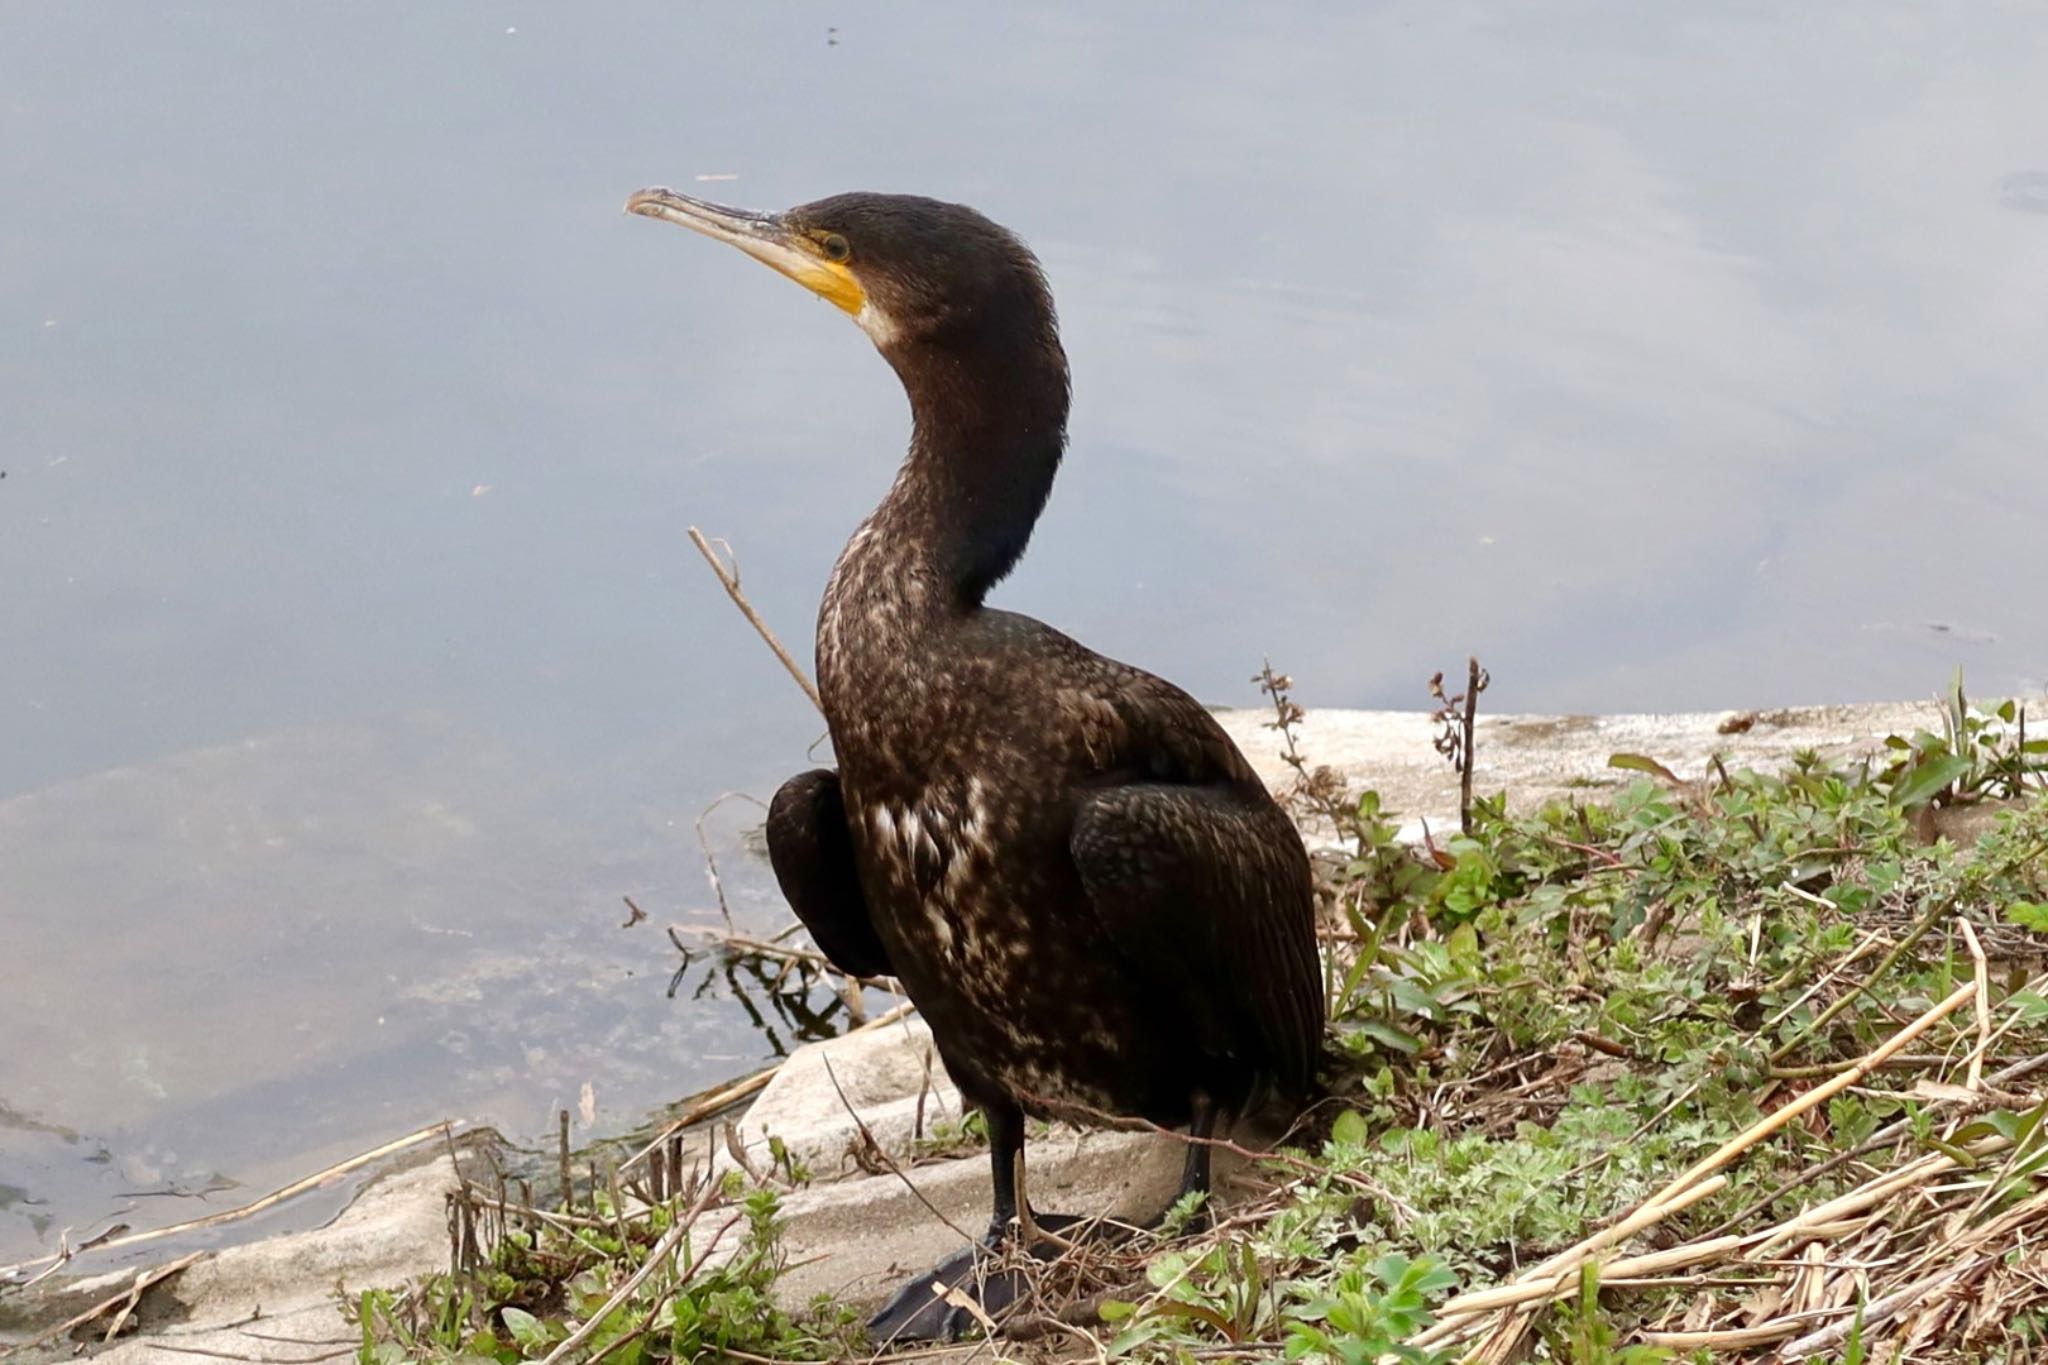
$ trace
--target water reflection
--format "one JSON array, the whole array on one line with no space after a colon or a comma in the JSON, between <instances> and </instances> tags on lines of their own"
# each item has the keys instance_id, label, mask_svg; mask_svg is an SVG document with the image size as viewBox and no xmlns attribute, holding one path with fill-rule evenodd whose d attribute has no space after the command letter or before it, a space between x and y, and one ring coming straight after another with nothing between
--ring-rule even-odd
<instances>
[{"instance_id":1,"label":"water reflection","mask_svg":"<svg viewBox=\"0 0 2048 1365\"><path fill-rule=\"evenodd\" d=\"M686 953L670 983L671 1000L683 989L684 997L708 1008L736 1006L765 1044L769 1056L780 1059L804 1043L835 1037L860 1021L851 1019L845 998L801 969L713 949ZM694 975L695 989L685 989L685 984Z\"/></svg>"},{"instance_id":2,"label":"water reflection","mask_svg":"<svg viewBox=\"0 0 2048 1365\"><path fill-rule=\"evenodd\" d=\"M533 1135L591 1082L605 1130L832 1025L835 1006L708 966L670 1003L664 923L716 921L689 825L720 790L772 791L820 729L681 538L692 522L739 545L754 604L798 641L840 542L890 476L903 402L857 332L763 274L617 214L628 189L715 173L718 196L767 208L854 186L914 189L970 200L1030 236L1054 277L1077 381L1072 455L1031 553L1001 598L1222 702L1256 700L1243 679L1269 654L1312 703L1423 706L1428 675L1477 649L1504 711L1754 706L1928 693L1961 661L1978 695L2039 684L2048 665L2032 583L2048 580L2048 222L2041 205L2048 33L2029 12L1954 2L1678 9L1572 0L1482 12L1411 3L902 10L625 4L582 13L521 3L280 11L261 5L13 5L0 70L0 684L0 1097L33 1125L0 1124L0 1261L135 1208L123 1162L183 1189L266 1184L448 1113ZM735 821L716 824L734 919L760 933L783 916ZM651 918L619 929L623 894Z\"/></svg>"}]
</instances>

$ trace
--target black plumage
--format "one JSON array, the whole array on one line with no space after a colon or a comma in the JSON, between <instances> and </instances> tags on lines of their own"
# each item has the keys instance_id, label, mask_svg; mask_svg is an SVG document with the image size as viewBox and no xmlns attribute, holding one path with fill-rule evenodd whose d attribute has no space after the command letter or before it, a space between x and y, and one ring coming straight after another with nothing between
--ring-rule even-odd
<instances>
[{"instance_id":1,"label":"black plumage","mask_svg":"<svg viewBox=\"0 0 2048 1365\"><path fill-rule=\"evenodd\" d=\"M1024 1116L1132 1115L1198 1132L1272 1094L1307 1094L1324 1023L1308 861L1296 829L1207 710L1170 683L1092 652L1040 621L983 606L984 594L1017 563L1050 491L1064 449L1069 380L1049 291L1034 256L1011 234L966 207L906 196L842 194L775 216L746 214L659 189L636 195L628 207L733 242L853 314L900 376L913 412L909 453L890 492L848 541L824 594L817 629L817 676L839 768L803 773L777 792L768 821L769 850L782 889L826 956L851 974L895 974L926 1018L949 1075L989 1119L995 1192L992 1246L1018 1214L1017 1165ZM910 1286L876 1323L893 1335L934 1335L959 1325L928 1288L972 1269L964 1256ZM1187 1185L1207 1188L1207 1147L1192 1145Z\"/></svg>"}]
</instances>

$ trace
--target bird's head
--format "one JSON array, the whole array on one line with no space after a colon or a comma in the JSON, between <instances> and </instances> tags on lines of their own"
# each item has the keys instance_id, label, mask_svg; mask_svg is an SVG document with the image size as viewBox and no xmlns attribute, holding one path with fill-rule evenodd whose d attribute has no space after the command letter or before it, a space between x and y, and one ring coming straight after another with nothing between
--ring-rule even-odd
<instances>
[{"instance_id":1,"label":"bird's head","mask_svg":"<svg viewBox=\"0 0 2048 1365\"><path fill-rule=\"evenodd\" d=\"M1050 295L1036 258L1018 238L970 207L917 196L856 192L821 199L778 214L744 211L700 200L666 188L648 188L631 196L627 211L676 223L735 246L851 314L887 356L920 343L964 343L993 329L1025 332L1033 341L1057 346Z\"/></svg>"}]
</instances>

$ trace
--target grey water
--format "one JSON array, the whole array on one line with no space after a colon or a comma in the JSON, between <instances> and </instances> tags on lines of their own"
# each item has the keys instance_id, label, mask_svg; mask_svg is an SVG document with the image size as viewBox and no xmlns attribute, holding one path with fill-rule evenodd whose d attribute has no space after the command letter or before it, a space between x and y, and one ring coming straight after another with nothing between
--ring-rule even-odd
<instances>
[{"instance_id":1,"label":"grey water","mask_svg":"<svg viewBox=\"0 0 2048 1365\"><path fill-rule=\"evenodd\" d=\"M890 478L906 415L889 371L838 313L726 249L619 209L645 183L768 209L855 187L971 201L1033 242L1054 281L1076 382L1069 463L1028 558L998 597L1226 705L1257 702L1248 678L1269 656L1311 705L1424 707L1428 675L1480 653L1503 712L1725 708L1927 695L1959 664L1980 693L2042 687L2048 535L2048 13L1968 2L1369 4L934 6L466 3L329 7L14 0L0 38L0 1264L123 1221L142 1228L211 1211L445 1115L536 1138L564 1107L595 1137L835 1025L827 1001L785 1001L700 963L678 985L665 925L719 922L693 826L721 792L767 796L819 740L821 723L722 595L683 535L693 523L736 546L749 596L800 654L835 551ZM785 918L747 839L751 807L728 800L704 822L736 920L758 931Z\"/></svg>"}]
</instances>

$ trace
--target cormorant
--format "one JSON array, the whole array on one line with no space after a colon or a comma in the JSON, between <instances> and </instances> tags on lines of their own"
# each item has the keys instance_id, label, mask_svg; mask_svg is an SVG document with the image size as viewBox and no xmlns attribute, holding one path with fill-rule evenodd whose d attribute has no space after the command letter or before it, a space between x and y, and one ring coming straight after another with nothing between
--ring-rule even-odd
<instances>
[{"instance_id":1,"label":"cormorant","mask_svg":"<svg viewBox=\"0 0 2048 1365\"><path fill-rule=\"evenodd\" d=\"M1018 238L969 207L901 194L845 193L774 215L735 210L656 187L633 195L626 208L733 244L851 314L901 378L913 415L909 451L889 492L847 542L823 596L817 627L817 677L838 766L795 776L773 798L766 828L778 884L826 956L849 975L895 975L926 1019L948 1074L988 1120L995 1215L985 1240L904 1287L870 1326L892 1339L958 1335L967 1319L934 1295L934 1285L959 1286L999 1313L1016 1291L1014 1278L975 1276L1019 1221L1025 1115L1083 1117L1103 1111L1188 1128L1197 1140L1268 1095L1307 1095L1324 1025L1310 871L1299 832L1207 710L1171 683L1096 654L1037 620L984 606L984 595L1016 565L1046 501L1064 450L1070 381L1048 286L1036 259ZM1209 1146L1191 1142L1183 1188L1207 1190ZM1041 1230L1068 1224L1023 1206Z\"/></svg>"}]
</instances>

